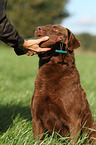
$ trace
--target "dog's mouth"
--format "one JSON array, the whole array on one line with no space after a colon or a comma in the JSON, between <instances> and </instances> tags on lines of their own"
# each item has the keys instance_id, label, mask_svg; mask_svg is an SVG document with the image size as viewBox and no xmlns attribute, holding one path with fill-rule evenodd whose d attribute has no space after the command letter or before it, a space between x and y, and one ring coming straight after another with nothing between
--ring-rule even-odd
<instances>
[{"instance_id":1,"label":"dog's mouth","mask_svg":"<svg viewBox=\"0 0 96 145\"><path fill-rule=\"evenodd\" d=\"M49 39L40 43L39 46L42 48L51 48L51 50L46 52L39 53L39 57L43 57L41 58L46 59L53 57L51 56L58 56L59 54L55 51L58 50L62 50L60 49L64 50L65 48L64 44L65 45L63 42L64 42L64 37L62 36L60 36L52 34L50 35L51 34L47 35L49 34L46 35L42 29L42 27L37 27L35 33L35 37L40 38L44 37L45 36L49 36Z\"/></svg>"},{"instance_id":2,"label":"dog's mouth","mask_svg":"<svg viewBox=\"0 0 96 145\"><path fill-rule=\"evenodd\" d=\"M50 35L49 34L49 39L45 41L40 43L40 47L43 48L49 48L47 47L51 48L49 47L53 48L55 44L56 46L56 43L61 43L62 42L63 44L63 40L62 36ZM39 36L39 38L43 37L45 36Z\"/></svg>"},{"instance_id":3,"label":"dog's mouth","mask_svg":"<svg viewBox=\"0 0 96 145\"><path fill-rule=\"evenodd\" d=\"M49 40L47 40L43 42L40 43L40 47L43 48L49 48L47 47L51 48L50 47L52 48L54 44L59 43L57 42L61 43L63 40L63 36L53 35L55 34L50 34L50 32L46 32L46 29L45 31L43 26L39 26L41 27L37 27L35 33L35 37L40 38L44 37L45 36L49 36ZM49 29L49 31L50 31L50 30Z\"/></svg>"}]
</instances>

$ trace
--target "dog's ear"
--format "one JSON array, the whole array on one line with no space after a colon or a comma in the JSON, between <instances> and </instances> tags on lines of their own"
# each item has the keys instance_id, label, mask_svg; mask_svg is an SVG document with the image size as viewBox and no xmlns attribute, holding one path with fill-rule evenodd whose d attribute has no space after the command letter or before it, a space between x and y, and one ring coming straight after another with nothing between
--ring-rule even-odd
<instances>
[{"instance_id":1,"label":"dog's ear","mask_svg":"<svg viewBox=\"0 0 96 145\"><path fill-rule=\"evenodd\" d=\"M71 51L79 47L80 46L80 42L78 40L70 30L66 28L67 32L66 46L68 50L69 49Z\"/></svg>"}]
</instances>

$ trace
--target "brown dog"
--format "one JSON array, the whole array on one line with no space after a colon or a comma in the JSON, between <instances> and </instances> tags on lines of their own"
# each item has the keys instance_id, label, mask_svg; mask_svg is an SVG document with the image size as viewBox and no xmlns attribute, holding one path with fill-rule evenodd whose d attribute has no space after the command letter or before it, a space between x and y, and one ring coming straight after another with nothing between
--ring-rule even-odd
<instances>
[{"instance_id":1,"label":"brown dog","mask_svg":"<svg viewBox=\"0 0 96 145\"><path fill-rule=\"evenodd\" d=\"M38 27L37 28L35 32L35 36L38 37L49 36L49 40L40 44L41 47L52 47L51 51L46 52L42 53L39 54L40 62L40 66L38 74L35 83L35 87L34 94L32 98L31 106L31 110L33 119L33 132L35 137L39 137L37 136L41 134L46 130L48 130L50 134L53 131L59 132L62 136L71 134L69 135L72 137L76 137L77 133L81 130L80 135L85 131L89 133L89 136L96 137L96 133L95 131L91 131L87 128L91 128L96 129L96 126L90 110L90 108L87 100L85 91L82 87L80 83L80 77L75 64L74 54L73 50L79 47L80 43L75 37L70 30L59 25L48 25L44 26ZM60 49L68 52L65 54L60 52L58 53L55 51Z\"/></svg>"}]
</instances>

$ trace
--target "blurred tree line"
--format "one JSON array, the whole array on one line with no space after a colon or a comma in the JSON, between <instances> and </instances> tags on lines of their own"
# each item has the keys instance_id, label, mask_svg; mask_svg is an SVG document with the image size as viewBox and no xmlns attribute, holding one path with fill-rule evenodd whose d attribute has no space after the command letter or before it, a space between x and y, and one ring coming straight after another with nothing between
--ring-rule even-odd
<instances>
[{"instance_id":1,"label":"blurred tree line","mask_svg":"<svg viewBox=\"0 0 96 145\"><path fill-rule=\"evenodd\" d=\"M66 4L71 1L69 0L12 0L8 1L7 11L7 15L10 20L15 27L16 27L20 34L23 38L27 38L34 37L34 33L37 26L45 25L50 24L56 24L56 23L60 24L60 22L64 19L69 16L69 14L66 9ZM85 33L84 34L80 34L77 36L78 38L81 43L81 49L84 50L96 51L96 36L92 36L91 34Z\"/></svg>"},{"instance_id":2,"label":"blurred tree line","mask_svg":"<svg viewBox=\"0 0 96 145\"><path fill-rule=\"evenodd\" d=\"M37 26L45 25L49 24L60 23L62 19L63 19L69 15L65 8L67 3L70 0L12 0L8 1L7 13L8 17L11 21L13 25L17 28L21 36L25 38L32 37L34 36L34 32Z\"/></svg>"},{"instance_id":3,"label":"blurred tree line","mask_svg":"<svg viewBox=\"0 0 96 145\"><path fill-rule=\"evenodd\" d=\"M78 37L78 38L81 43L81 49L85 51L92 51L96 52L96 36L94 36L88 33L83 33L76 36Z\"/></svg>"}]
</instances>

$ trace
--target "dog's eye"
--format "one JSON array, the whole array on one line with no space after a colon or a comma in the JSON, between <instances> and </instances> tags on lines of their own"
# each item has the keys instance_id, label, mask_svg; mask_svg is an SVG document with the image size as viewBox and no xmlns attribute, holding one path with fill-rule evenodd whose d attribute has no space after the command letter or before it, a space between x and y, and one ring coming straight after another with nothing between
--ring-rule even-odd
<instances>
[{"instance_id":1,"label":"dog's eye","mask_svg":"<svg viewBox=\"0 0 96 145\"><path fill-rule=\"evenodd\" d=\"M56 32L60 30L56 27L55 28L54 26L53 31L57 31Z\"/></svg>"}]
</instances>

